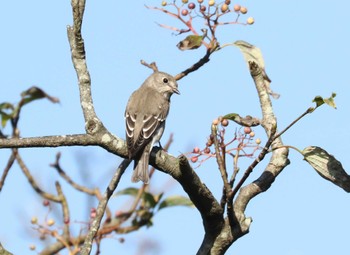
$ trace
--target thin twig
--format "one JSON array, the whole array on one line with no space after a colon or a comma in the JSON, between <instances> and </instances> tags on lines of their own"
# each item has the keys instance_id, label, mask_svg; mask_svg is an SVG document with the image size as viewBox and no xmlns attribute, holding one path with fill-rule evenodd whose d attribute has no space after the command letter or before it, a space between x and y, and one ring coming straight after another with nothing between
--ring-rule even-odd
<instances>
[{"instance_id":1,"label":"thin twig","mask_svg":"<svg viewBox=\"0 0 350 255\"><path fill-rule=\"evenodd\" d=\"M57 170L57 171L62 178L66 181L74 188L79 191L93 196L97 194L96 193L95 189L91 189L89 188L78 184L71 179L61 167L59 163L60 157L61 157L61 153L57 153L56 155L56 159L55 163L49 165L52 167Z\"/></svg>"},{"instance_id":2,"label":"thin twig","mask_svg":"<svg viewBox=\"0 0 350 255\"><path fill-rule=\"evenodd\" d=\"M218 141L217 135L217 125L213 124L211 128L211 134L213 138L214 145L216 156L216 158L223 183L223 192L220 203L221 206L224 210L225 205L230 200L227 200L228 196L231 191L230 184L229 186L228 180L228 176L225 163L224 156L222 155L226 152L220 150L221 146ZM232 219L231 216L230 219Z\"/></svg>"},{"instance_id":3,"label":"thin twig","mask_svg":"<svg viewBox=\"0 0 350 255\"><path fill-rule=\"evenodd\" d=\"M64 223L63 232L62 236L63 238L68 240L70 237L70 228L69 230L70 222L70 216L68 203L64 194L62 190L62 188L58 181L57 180L55 184L58 195L60 198L60 203L62 208L62 212Z\"/></svg>"},{"instance_id":4,"label":"thin twig","mask_svg":"<svg viewBox=\"0 0 350 255\"><path fill-rule=\"evenodd\" d=\"M56 169L61 177L69 183L72 187L81 192L85 193L89 195L94 196L100 201L102 198L102 196L100 191L98 188L92 189L85 186L80 185L72 180L70 176L67 175L60 165L59 161L61 156L61 153L57 153L56 155L56 159L55 163L49 165L52 167ZM106 211L106 215L107 219L111 219L112 214L109 208L107 206Z\"/></svg>"},{"instance_id":5,"label":"thin twig","mask_svg":"<svg viewBox=\"0 0 350 255\"><path fill-rule=\"evenodd\" d=\"M155 72L158 72L158 68L155 62L153 62L149 64L145 61L143 60L139 61L141 62L141 64L151 69Z\"/></svg>"},{"instance_id":6,"label":"thin twig","mask_svg":"<svg viewBox=\"0 0 350 255\"><path fill-rule=\"evenodd\" d=\"M176 81L177 80L179 80L188 75L188 74L197 70L205 64L210 61L210 55L220 46L216 45L218 46L214 46L214 49L208 49L204 57L202 58L197 62L190 67L175 76Z\"/></svg>"},{"instance_id":7,"label":"thin twig","mask_svg":"<svg viewBox=\"0 0 350 255\"><path fill-rule=\"evenodd\" d=\"M10 157L8 161L1 177L0 184L0 193L3 187L7 176L16 158L16 156L15 156L17 153L17 149L13 149Z\"/></svg>"},{"instance_id":8,"label":"thin twig","mask_svg":"<svg viewBox=\"0 0 350 255\"><path fill-rule=\"evenodd\" d=\"M96 210L96 216L92 222L88 233L84 242L84 244L82 248L81 255L89 255L92 248L93 240L95 237L99 229L101 222L103 216L109 199L112 195L114 191L117 187L122 176L125 170L128 166L132 160L126 159L125 158L119 166L109 184L104 194L103 199L99 201L99 204Z\"/></svg>"},{"instance_id":9,"label":"thin twig","mask_svg":"<svg viewBox=\"0 0 350 255\"><path fill-rule=\"evenodd\" d=\"M234 198L237 193L242 186L253 170L258 164L260 162L264 159L265 155L269 152L269 149L271 145L274 140L274 135L276 131L276 127L273 127L271 130L270 138L268 140L259 155L247 169L241 179L230 194L228 198L228 200L233 201Z\"/></svg>"},{"instance_id":10,"label":"thin twig","mask_svg":"<svg viewBox=\"0 0 350 255\"><path fill-rule=\"evenodd\" d=\"M312 108L307 109L303 114L302 114L291 123L283 130L282 131L275 135L274 139L277 139L279 137L295 124L306 115L312 112L310 109Z\"/></svg>"},{"instance_id":11,"label":"thin twig","mask_svg":"<svg viewBox=\"0 0 350 255\"><path fill-rule=\"evenodd\" d=\"M19 153L17 151L16 156L16 160L18 163L25 176L26 176L29 182L35 191L41 196L46 199L56 202L61 202L61 198L52 194L48 193L44 191L40 188L31 174L29 170L22 159Z\"/></svg>"}]
</instances>

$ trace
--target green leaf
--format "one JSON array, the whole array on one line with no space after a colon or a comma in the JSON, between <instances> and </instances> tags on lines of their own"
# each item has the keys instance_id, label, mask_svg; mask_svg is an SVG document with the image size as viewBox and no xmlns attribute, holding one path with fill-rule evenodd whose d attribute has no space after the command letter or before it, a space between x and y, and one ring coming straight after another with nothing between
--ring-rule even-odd
<instances>
[{"instance_id":1,"label":"green leaf","mask_svg":"<svg viewBox=\"0 0 350 255\"><path fill-rule=\"evenodd\" d=\"M154 195L151 193L147 192L143 192L142 197L141 197L145 204L148 208L154 208L157 204L159 201L159 195ZM115 196L124 195L130 195L134 197L135 197L138 195L139 191L139 189L130 187L131 188L127 188L116 193L115 192Z\"/></svg>"},{"instance_id":2,"label":"green leaf","mask_svg":"<svg viewBox=\"0 0 350 255\"><path fill-rule=\"evenodd\" d=\"M229 114L225 114L227 115L223 116L223 119L227 119L230 120L235 121L236 117L240 115L236 113L231 113Z\"/></svg>"},{"instance_id":3,"label":"green leaf","mask_svg":"<svg viewBox=\"0 0 350 255\"><path fill-rule=\"evenodd\" d=\"M22 99L19 104L21 106L22 106L31 102L35 100L46 98L52 102L53 103L58 103L59 101L59 99L55 97L53 97L49 95L41 89L38 87L33 86L27 90L22 92L21 95Z\"/></svg>"},{"instance_id":4,"label":"green leaf","mask_svg":"<svg viewBox=\"0 0 350 255\"><path fill-rule=\"evenodd\" d=\"M4 128L6 125L8 120L11 119L14 115L14 106L12 104L5 102L0 104L0 110L1 122L1 126Z\"/></svg>"},{"instance_id":5,"label":"green leaf","mask_svg":"<svg viewBox=\"0 0 350 255\"><path fill-rule=\"evenodd\" d=\"M335 109L336 109L336 105L334 99L336 97L336 93L332 93L331 97L328 98L324 98L320 96L316 96L313 100L316 104L316 108L324 104L325 103L330 106L334 108Z\"/></svg>"},{"instance_id":6,"label":"green leaf","mask_svg":"<svg viewBox=\"0 0 350 255\"><path fill-rule=\"evenodd\" d=\"M316 171L320 176L329 181L342 188L347 192L350 192L350 177L343 168L341 163L337 160L336 160L334 156L329 154L328 152L321 148L316 146L309 146L301 152L304 157L304 160L308 162Z\"/></svg>"},{"instance_id":7,"label":"green leaf","mask_svg":"<svg viewBox=\"0 0 350 255\"><path fill-rule=\"evenodd\" d=\"M136 196L138 194L139 190L140 189L134 188L130 188L132 187L121 190L116 193L115 192L115 196L123 195L127 195Z\"/></svg>"},{"instance_id":8,"label":"green leaf","mask_svg":"<svg viewBox=\"0 0 350 255\"><path fill-rule=\"evenodd\" d=\"M144 192L142 196L142 198L147 206L151 208L154 208L155 207L157 203L155 198L152 194L148 192Z\"/></svg>"},{"instance_id":9,"label":"green leaf","mask_svg":"<svg viewBox=\"0 0 350 255\"><path fill-rule=\"evenodd\" d=\"M192 207L194 206L192 202L189 198L181 196L171 196L169 197L168 197L161 202L159 206L159 210L167 207L178 206L185 206Z\"/></svg>"},{"instance_id":10,"label":"green leaf","mask_svg":"<svg viewBox=\"0 0 350 255\"><path fill-rule=\"evenodd\" d=\"M6 102L2 103L0 105L0 111L2 112L4 110L12 110L13 112L14 108L13 104Z\"/></svg>"},{"instance_id":11,"label":"green leaf","mask_svg":"<svg viewBox=\"0 0 350 255\"><path fill-rule=\"evenodd\" d=\"M202 44L203 38L203 36L197 35L189 35L183 40L178 43L177 46L180 50L191 50L199 48Z\"/></svg>"},{"instance_id":12,"label":"green leaf","mask_svg":"<svg viewBox=\"0 0 350 255\"><path fill-rule=\"evenodd\" d=\"M6 125L8 120L12 118L12 115L9 115L5 113L1 112L0 111L1 117L1 126L4 128Z\"/></svg>"}]
</instances>

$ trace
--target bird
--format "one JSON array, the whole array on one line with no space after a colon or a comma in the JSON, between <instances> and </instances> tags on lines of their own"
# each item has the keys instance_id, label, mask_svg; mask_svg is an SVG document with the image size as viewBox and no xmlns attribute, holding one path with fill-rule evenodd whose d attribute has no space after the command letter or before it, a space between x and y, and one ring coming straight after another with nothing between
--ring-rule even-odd
<instances>
[{"instance_id":1,"label":"bird","mask_svg":"<svg viewBox=\"0 0 350 255\"><path fill-rule=\"evenodd\" d=\"M265 70L265 65L263 57L260 49L257 47L247 42L242 40L237 40L239 41L234 42L234 45L238 47L242 53L246 62L249 66L249 62L252 61L254 62L261 68L263 77L265 82L265 86L267 91L273 98L277 99L281 96L278 94L273 92L270 87L271 80L268 76Z\"/></svg>"},{"instance_id":2,"label":"bird","mask_svg":"<svg viewBox=\"0 0 350 255\"><path fill-rule=\"evenodd\" d=\"M126 139L128 151L128 158L134 160L134 169L131 180L133 182L143 181L147 185L149 182L149 175L148 171L149 157L154 144L158 142L162 136L165 126L165 122L169 112L170 104L170 99L173 93L180 94L176 79L171 75L164 72L156 71L148 77L138 89L133 92L128 101L125 112L126 135Z\"/></svg>"}]
</instances>

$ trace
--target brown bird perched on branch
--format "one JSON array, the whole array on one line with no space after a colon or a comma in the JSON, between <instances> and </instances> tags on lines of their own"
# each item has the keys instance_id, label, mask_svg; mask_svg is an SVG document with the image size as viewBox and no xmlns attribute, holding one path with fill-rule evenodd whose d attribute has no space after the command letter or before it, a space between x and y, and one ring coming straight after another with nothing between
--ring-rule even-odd
<instances>
[{"instance_id":1,"label":"brown bird perched on branch","mask_svg":"<svg viewBox=\"0 0 350 255\"><path fill-rule=\"evenodd\" d=\"M179 94L178 85L174 77L166 73L156 71L146 79L139 89L133 92L128 101L125 112L126 128L126 137L129 159L134 159L134 171L132 177L132 182L137 182L140 180L147 184L149 181L149 175L148 171L149 157L154 144L159 141L164 131L166 119L169 111L170 103L170 98L173 93Z\"/></svg>"}]
</instances>

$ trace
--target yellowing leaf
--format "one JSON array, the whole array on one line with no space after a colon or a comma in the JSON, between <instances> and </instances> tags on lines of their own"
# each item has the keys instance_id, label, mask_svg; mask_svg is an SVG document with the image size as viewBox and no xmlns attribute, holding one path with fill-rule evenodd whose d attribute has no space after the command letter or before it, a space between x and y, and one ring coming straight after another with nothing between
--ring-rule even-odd
<instances>
[{"instance_id":1,"label":"yellowing leaf","mask_svg":"<svg viewBox=\"0 0 350 255\"><path fill-rule=\"evenodd\" d=\"M183 40L178 43L177 46L180 50L191 50L199 48L202 45L203 37L199 35L189 35Z\"/></svg>"},{"instance_id":2,"label":"yellowing leaf","mask_svg":"<svg viewBox=\"0 0 350 255\"><path fill-rule=\"evenodd\" d=\"M332 93L331 97L327 98L324 98L320 96L316 96L313 100L316 104L316 108L324 104L325 103L330 106L336 109L336 105L334 99L336 97L336 93Z\"/></svg>"},{"instance_id":3,"label":"yellowing leaf","mask_svg":"<svg viewBox=\"0 0 350 255\"><path fill-rule=\"evenodd\" d=\"M350 177L345 171L342 166L342 164L326 151L320 147L314 146L309 146L301 152L304 156L304 160L308 162L316 171L320 176L329 181L342 188L347 192L350 192Z\"/></svg>"}]
</instances>

